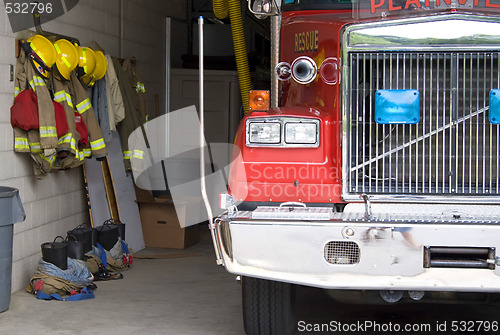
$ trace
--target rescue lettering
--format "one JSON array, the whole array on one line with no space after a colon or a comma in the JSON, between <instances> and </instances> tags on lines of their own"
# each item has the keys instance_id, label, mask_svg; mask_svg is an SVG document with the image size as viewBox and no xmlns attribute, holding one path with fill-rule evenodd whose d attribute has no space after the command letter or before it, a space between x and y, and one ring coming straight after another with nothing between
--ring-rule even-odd
<instances>
[{"instance_id":1,"label":"rescue lettering","mask_svg":"<svg viewBox=\"0 0 500 335\"><path fill-rule=\"evenodd\" d=\"M317 51L319 42L319 35L318 30L313 31L298 33L295 34L295 46L294 51L297 53L304 52Z\"/></svg>"},{"instance_id":2,"label":"rescue lettering","mask_svg":"<svg viewBox=\"0 0 500 335\"><path fill-rule=\"evenodd\" d=\"M389 0L370 0L370 12L374 13L378 10L394 11L411 9L424 8L431 9L432 4L432 8L437 7L444 5L448 5L449 6L458 4L458 7L463 6L469 5L470 1L466 0L437 0L433 1L429 0L425 0L422 4L420 0L405 0L403 5L403 1ZM473 7L486 8L500 8L500 0L473 0Z\"/></svg>"}]
</instances>

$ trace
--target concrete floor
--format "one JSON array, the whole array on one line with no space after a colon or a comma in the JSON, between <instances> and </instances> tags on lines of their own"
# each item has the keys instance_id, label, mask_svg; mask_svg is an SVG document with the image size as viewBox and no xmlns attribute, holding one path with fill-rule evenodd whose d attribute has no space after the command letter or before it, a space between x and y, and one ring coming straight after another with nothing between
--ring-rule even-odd
<instances>
[{"instance_id":1,"label":"concrete floor","mask_svg":"<svg viewBox=\"0 0 500 335\"><path fill-rule=\"evenodd\" d=\"M216 265L212 246L209 234L204 234L199 244L185 250L147 249L137 254L141 255L161 253L181 257L162 259L136 259L132 267L123 273L125 279L105 282L96 282L98 288L95 292L95 299L75 302L46 301L38 300L34 296L22 291L13 293L9 310L0 314L0 334L49 334L53 335L66 334L118 334L123 335L132 334L205 335L235 335L244 334L241 313L241 303L240 286L225 269Z\"/></svg>"},{"instance_id":2,"label":"concrete floor","mask_svg":"<svg viewBox=\"0 0 500 335\"><path fill-rule=\"evenodd\" d=\"M147 249L137 254L142 255L162 254L172 258L158 259L136 259L132 267L123 273L125 279L106 282L97 282L96 299L76 302L42 301L23 291L13 293L9 310L0 314L0 334L53 335L69 334L138 335L146 334L189 335L244 335L241 307L240 285L221 267L215 265L213 249L208 231L204 226L204 233L199 244L185 250ZM312 288L301 287L297 291L297 302L296 319L310 324L325 324L333 321L345 324L354 324L375 321L379 324L423 324L431 326L432 330L407 333L422 335L451 333L451 323L459 321L499 323L500 303L488 304L473 304L466 301L462 304L450 305L431 303L418 303L387 305L343 304L331 300L324 291ZM298 326L294 335L331 334L335 332L302 332ZM448 326L448 331L436 331L437 324ZM372 332L354 332L342 331L341 334L372 334ZM474 334L492 334L497 332L475 330ZM377 334L402 334L399 332L377 332Z\"/></svg>"}]
</instances>

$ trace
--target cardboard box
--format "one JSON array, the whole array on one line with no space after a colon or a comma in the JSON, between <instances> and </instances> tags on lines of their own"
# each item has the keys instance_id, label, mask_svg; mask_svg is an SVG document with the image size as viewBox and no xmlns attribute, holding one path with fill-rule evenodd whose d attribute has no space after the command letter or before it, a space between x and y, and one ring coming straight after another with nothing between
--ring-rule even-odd
<instances>
[{"instance_id":1,"label":"cardboard box","mask_svg":"<svg viewBox=\"0 0 500 335\"><path fill-rule=\"evenodd\" d=\"M145 245L148 247L168 248L183 249L199 242L199 226L195 225L184 228L181 228L173 201L169 198L157 198L150 202L139 202L139 207ZM180 215L187 215L182 212L182 204L177 204L178 211L181 208Z\"/></svg>"},{"instance_id":2,"label":"cardboard box","mask_svg":"<svg viewBox=\"0 0 500 335\"><path fill-rule=\"evenodd\" d=\"M150 191L137 187L137 186L134 182L134 188L136 196L137 203L151 202L155 202L157 200L156 199Z\"/></svg>"}]
</instances>

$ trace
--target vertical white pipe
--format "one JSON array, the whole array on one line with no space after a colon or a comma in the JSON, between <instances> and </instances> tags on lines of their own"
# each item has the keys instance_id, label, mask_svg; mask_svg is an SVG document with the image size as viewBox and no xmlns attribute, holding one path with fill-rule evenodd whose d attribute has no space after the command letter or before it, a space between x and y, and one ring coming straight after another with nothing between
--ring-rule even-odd
<instances>
[{"instance_id":1,"label":"vertical white pipe","mask_svg":"<svg viewBox=\"0 0 500 335\"><path fill-rule=\"evenodd\" d=\"M200 152L201 193L208 214L209 226L214 246L217 264L222 265L223 263L215 233L215 227L213 219L213 214L207 194L205 175L205 156L204 113L204 48L203 31L204 19L200 16L198 20L199 30L199 94L200 134L199 142Z\"/></svg>"},{"instance_id":2,"label":"vertical white pipe","mask_svg":"<svg viewBox=\"0 0 500 335\"><path fill-rule=\"evenodd\" d=\"M171 31L172 19L169 17L167 17L165 23L165 54L165 83L166 87L165 106L165 113L170 113L171 86L171 40L172 35Z\"/></svg>"},{"instance_id":3,"label":"vertical white pipe","mask_svg":"<svg viewBox=\"0 0 500 335\"><path fill-rule=\"evenodd\" d=\"M170 157L170 142L169 138L170 134L170 129L169 118L168 113L170 112L171 90L171 39L172 41L171 27L172 19L169 17L167 17L165 23L165 94L165 133L165 157Z\"/></svg>"},{"instance_id":4,"label":"vertical white pipe","mask_svg":"<svg viewBox=\"0 0 500 335\"><path fill-rule=\"evenodd\" d=\"M119 57L121 58L125 57L122 55L124 54L123 49L123 45L124 33L123 34L124 27L124 0L120 0L119 7L120 14L119 23Z\"/></svg>"}]
</instances>

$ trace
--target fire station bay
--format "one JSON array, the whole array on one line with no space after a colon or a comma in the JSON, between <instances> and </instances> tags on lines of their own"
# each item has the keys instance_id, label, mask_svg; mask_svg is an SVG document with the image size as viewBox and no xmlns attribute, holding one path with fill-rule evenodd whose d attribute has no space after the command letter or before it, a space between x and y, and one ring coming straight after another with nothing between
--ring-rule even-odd
<instances>
[{"instance_id":1,"label":"fire station bay","mask_svg":"<svg viewBox=\"0 0 500 335\"><path fill-rule=\"evenodd\" d=\"M0 334L294 335L303 334L496 334L500 333L500 185L500 0L5 0L0 3Z\"/></svg>"}]
</instances>

